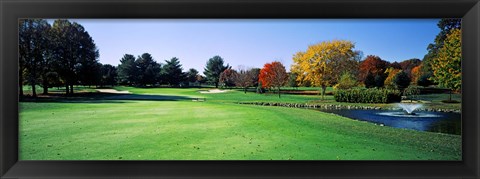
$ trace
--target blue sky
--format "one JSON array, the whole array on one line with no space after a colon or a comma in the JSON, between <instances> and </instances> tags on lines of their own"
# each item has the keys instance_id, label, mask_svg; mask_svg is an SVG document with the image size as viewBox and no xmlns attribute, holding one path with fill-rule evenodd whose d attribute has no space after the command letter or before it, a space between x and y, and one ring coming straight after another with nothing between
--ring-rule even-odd
<instances>
[{"instance_id":1,"label":"blue sky","mask_svg":"<svg viewBox=\"0 0 480 179\"><path fill-rule=\"evenodd\" d=\"M289 69L292 62L292 55L299 51L305 51L309 45L328 40L349 40L355 43L356 49L364 52L364 56L371 55L376 55L387 61L401 61L412 58L422 59L427 52L426 48L440 31L436 25L439 19L286 19L282 20L266 19L225 19L221 20L217 19L152 19L148 20L130 19L69 19L82 24L92 37L100 51L100 63L117 65L124 54L130 54L138 56L144 53L150 53L156 61L161 63L174 57L178 57L185 71L193 67L201 72L209 58L219 55L235 69L240 65L247 67L262 67L266 62L281 61Z\"/></svg>"}]
</instances>

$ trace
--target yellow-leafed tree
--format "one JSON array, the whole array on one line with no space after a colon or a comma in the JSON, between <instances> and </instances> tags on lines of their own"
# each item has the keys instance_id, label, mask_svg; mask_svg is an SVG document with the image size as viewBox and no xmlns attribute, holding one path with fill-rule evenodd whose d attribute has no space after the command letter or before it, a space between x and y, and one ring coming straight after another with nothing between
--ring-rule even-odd
<instances>
[{"instance_id":1,"label":"yellow-leafed tree","mask_svg":"<svg viewBox=\"0 0 480 179\"><path fill-rule=\"evenodd\" d=\"M451 89L452 90L457 90L461 88L461 62L462 56L461 45L462 47L461 38L461 30L457 29L452 29L444 41L444 46L440 49L437 57L433 59L432 63L433 75L432 79L439 84L439 86ZM449 101L451 101L451 91L450 93Z\"/></svg>"},{"instance_id":2,"label":"yellow-leafed tree","mask_svg":"<svg viewBox=\"0 0 480 179\"><path fill-rule=\"evenodd\" d=\"M322 100L323 98L327 87L335 85L343 72L350 71L358 69L358 63L355 59L356 52L353 50L355 46L351 41L343 40L335 40L331 41L325 41L309 46L305 52L297 52L293 57L293 62L291 69L292 72L298 74L297 78L297 82L302 83L309 82L312 86L322 87Z\"/></svg>"},{"instance_id":3,"label":"yellow-leafed tree","mask_svg":"<svg viewBox=\"0 0 480 179\"><path fill-rule=\"evenodd\" d=\"M384 85L388 88L393 88L395 87L394 80L394 79L397 74L398 73L402 71L403 70L392 68L394 67L391 67L384 71L388 74L388 75L384 82Z\"/></svg>"}]
</instances>

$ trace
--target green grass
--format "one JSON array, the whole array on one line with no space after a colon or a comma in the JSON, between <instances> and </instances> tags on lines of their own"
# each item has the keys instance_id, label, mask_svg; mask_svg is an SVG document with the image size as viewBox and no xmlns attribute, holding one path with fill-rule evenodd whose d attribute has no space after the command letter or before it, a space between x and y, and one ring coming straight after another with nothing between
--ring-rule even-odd
<instances>
[{"instance_id":1,"label":"green grass","mask_svg":"<svg viewBox=\"0 0 480 179\"><path fill-rule=\"evenodd\" d=\"M209 90L209 88L145 88L123 87L115 87L116 90L127 90L135 94L165 95L187 96L192 97L198 97L207 98L208 101L217 102L223 102L230 103L242 101L247 102L259 101L274 102L296 102L303 103L321 99L320 96L312 95L283 95L279 98L277 94L272 93L260 94L249 92L246 94L241 90L231 89L224 89L228 92L222 93L213 93L203 94L198 91L202 91Z\"/></svg>"},{"instance_id":2,"label":"green grass","mask_svg":"<svg viewBox=\"0 0 480 179\"><path fill-rule=\"evenodd\" d=\"M117 87L118 90L128 90L136 94L151 94L196 97L207 97L207 102L194 102L190 100L170 101L101 100L87 103L81 101L63 102L20 102L20 126L19 151L21 160L194 160L371 160L461 160L461 136L399 129L357 121L331 114L311 110L276 107L241 105L231 103L238 100L267 101L280 101L303 102L311 100L318 100L320 96L283 95L280 99L275 95L264 95L237 91L215 94L200 94L197 88L143 88Z\"/></svg>"},{"instance_id":3,"label":"green grass","mask_svg":"<svg viewBox=\"0 0 480 179\"><path fill-rule=\"evenodd\" d=\"M202 94L197 91L202 90L207 90L210 88L145 88L123 87L114 87L118 90L127 90L136 94L167 95L192 96L193 97L204 97L211 101L228 103L241 102L273 102L296 103L328 104L337 105L349 105L364 106L387 107L387 108L396 107L396 104L382 104L354 103L336 102L332 95L326 95L322 101L322 96L316 95L304 95L282 94L280 99L276 93L257 94L253 92L247 92L247 95L240 89L234 89L230 90L226 93L206 94ZM444 103L442 100L448 99L449 94L428 94L424 95L419 95L417 99L429 102L424 104L424 107L438 109L461 109L461 103ZM452 99L459 101L461 101L461 94L453 94Z\"/></svg>"},{"instance_id":4,"label":"green grass","mask_svg":"<svg viewBox=\"0 0 480 179\"><path fill-rule=\"evenodd\" d=\"M95 88L94 87L82 86L74 86L74 93L83 92L96 92ZM48 88L48 92L51 93L65 93L65 87L61 87L57 88L58 87L51 87L53 88ZM32 86L28 85L24 85L23 87L23 91L25 95L31 95L32 93ZM35 88L35 90L37 94L38 95L43 93L43 87L42 87L38 85Z\"/></svg>"},{"instance_id":5,"label":"green grass","mask_svg":"<svg viewBox=\"0 0 480 179\"><path fill-rule=\"evenodd\" d=\"M122 91L126 90L136 94L159 95L186 96L191 97L202 97L207 98L210 100L230 103L243 101L244 102L274 102L297 103L327 104L338 105L374 106L375 107L396 107L396 104L378 104L356 103L352 103L336 102L333 97L333 95L326 95L322 101L321 95L304 95L282 94L280 99L276 93L257 94L253 92L248 92L244 94L243 89L239 88L227 89L229 93L211 94L202 94L197 91L212 89L215 87L209 88L140 88L132 87L118 86L113 88ZM418 100L428 101L423 106L427 108L440 109L461 109L461 103L445 103L441 101L448 99L449 94L427 94L418 96ZM95 88L80 86L75 86L75 93L84 92L96 92ZM54 93L64 93L64 87L60 88L49 88L49 92ZM315 87L298 87L298 90L318 90L321 88ZM461 102L461 94L452 94L452 99ZM24 86L24 94L31 94L31 86ZM37 94L41 94L44 90L39 86L36 87ZM334 88L328 87L326 92L332 92ZM293 88L289 87L285 87L281 90L292 90Z\"/></svg>"},{"instance_id":6,"label":"green grass","mask_svg":"<svg viewBox=\"0 0 480 179\"><path fill-rule=\"evenodd\" d=\"M178 96L199 97L205 97L205 96L197 91L202 90L208 90L208 88L157 88L141 88L131 87L122 86L118 86L113 88L119 91L128 91L135 94L139 94L160 95L167 95Z\"/></svg>"},{"instance_id":7,"label":"green grass","mask_svg":"<svg viewBox=\"0 0 480 179\"><path fill-rule=\"evenodd\" d=\"M461 109L461 103L445 103L441 101L446 100L450 99L449 98L449 94L426 94L424 95L419 95L418 99L421 100L427 101L428 103L424 104L428 107L438 109ZM460 102L462 101L461 96L461 94L452 94L452 100L454 100Z\"/></svg>"}]
</instances>

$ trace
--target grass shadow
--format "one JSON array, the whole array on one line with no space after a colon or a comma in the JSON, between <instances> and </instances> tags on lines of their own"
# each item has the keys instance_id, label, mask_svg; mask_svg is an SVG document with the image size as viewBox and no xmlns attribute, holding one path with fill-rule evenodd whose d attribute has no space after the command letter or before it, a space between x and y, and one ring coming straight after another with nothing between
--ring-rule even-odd
<instances>
[{"instance_id":1,"label":"grass shadow","mask_svg":"<svg viewBox=\"0 0 480 179\"><path fill-rule=\"evenodd\" d=\"M110 100L138 100L157 101L171 101L190 100L196 99L198 98L194 98L182 96L160 95L150 95L132 94L116 94L112 95L103 97L103 99Z\"/></svg>"},{"instance_id":2,"label":"grass shadow","mask_svg":"<svg viewBox=\"0 0 480 179\"><path fill-rule=\"evenodd\" d=\"M130 100L135 101L141 100L144 101L179 101L194 100L199 98L194 98L183 96L159 95L152 95L130 94L117 94L109 93L91 92L86 93L77 93L72 95L68 95L56 93L45 95L40 95L35 98L30 96L26 96L20 97L20 102L49 102L72 103L125 103Z\"/></svg>"}]
</instances>

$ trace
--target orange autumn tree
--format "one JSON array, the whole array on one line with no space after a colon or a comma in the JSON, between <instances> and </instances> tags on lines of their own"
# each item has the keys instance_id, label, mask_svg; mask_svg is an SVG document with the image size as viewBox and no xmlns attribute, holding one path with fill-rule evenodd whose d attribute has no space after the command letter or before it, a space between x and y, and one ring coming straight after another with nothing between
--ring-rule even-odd
<instances>
[{"instance_id":1,"label":"orange autumn tree","mask_svg":"<svg viewBox=\"0 0 480 179\"><path fill-rule=\"evenodd\" d=\"M272 81L270 80L269 80L271 72L272 64L270 63L266 63L262 69L260 70L259 77L259 83L260 83L262 88L270 88L272 86L270 82Z\"/></svg>"},{"instance_id":2,"label":"orange autumn tree","mask_svg":"<svg viewBox=\"0 0 480 179\"><path fill-rule=\"evenodd\" d=\"M418 79L419 79L422 74L422 73L420 69L422 69L422 64L418 66L417 66L413 68L412 68L411 72L412 82L415 84L417 84Z\"/></svg>"},{"instance_id":3,"label":"orange autumn tree","mask_svg":"<svg viewBox=\"0 0 480 179\"><path fill-rule=\"evenodd\" d=\"M271 63L266 63L262 69L260 70L259 77L259 82L261 83L263 88L277 88L279 99L280 97L280 87L284 86L288 79L288 76L284 65L277 61L275 61Z\"/></svg>"}]
</instances>

